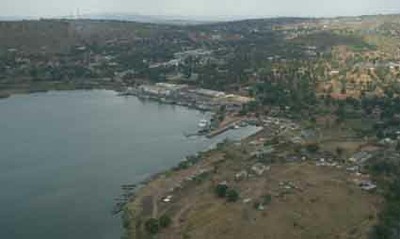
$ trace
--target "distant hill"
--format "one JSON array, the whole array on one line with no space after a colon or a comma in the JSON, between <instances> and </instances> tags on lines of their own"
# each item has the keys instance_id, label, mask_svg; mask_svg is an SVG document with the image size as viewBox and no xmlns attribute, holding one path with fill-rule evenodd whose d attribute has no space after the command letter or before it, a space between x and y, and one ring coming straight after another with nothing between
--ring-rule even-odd
<instances>
[{"instance_id":1,"label":"distant hill","mask_svg":"<svg viewBox=\"0 0 400 239\"><path fill-rule=\"evenodd\" d=\"M28 52L36 52L44 50L51 52L62 52L67 50L77 42L77 37L69 22L58 20L34 20L14 21L9 20L5 21L0 21L0 50L3 50L11 48L16 48Z\"/></svg>"},{"instance_id":2,"label":"distant hill","mask_svg":"<svg viewBox=\"0 0 400 239\"><path fill-rule=\"evenodd\" d=\"M214 21L211 20L180 16L146 15L136 14L114 13L104 13L102 14L89 14L80 16L80 18L86 19L97 20L110 20L127 21L143 23L163 24L174 25L196 25L209 23Z\"/></svg>"},{"instance_id":3,"label":"distant hill","mask_svg":"<svg viewBox=\"0 0 400 239\"><path fill-rule=\"evenodd\" d=\"M142 23L121 21L105 20L69 20L41 19L43 20L4 21L0 21L0 51L15 48L27 52L38 52L43 51L57 53L61 53L67 51L72 47L83 44L95 42L100 45L112 40L119 39L132 40L138 37L147 37L158 32L162 32L164 28L160 26L155 27L154 25Z\"/></svg>"},{"instance_id":4,"label":"distant hill","mask_svg":"<svg viewBox=\"0 0 400 239\"><path fill-rule=\"evenodd\" d=\"M223 21L237 19L243 19L241 18L211 18L203 17L181 16L153 15L133 14L121 13L100 13L96 14L88 14L80 15L79 17L75 16L44 17L20 16L0 16L0 21L18 21L29 20L52 19L57 19L80 20L84 19L89 20L110 20L123 21L143 23L164 24L173 25L194 25L205 24L218 21Z\"/></svg>"},{"instance_id":5,"label":"distant hill","mask_svg":"<svg viewBox=\"0 0 400 239\"><path fill-rule=\"evenodd\" d=\"M217 16L200 16L186 15L188 16L180 15L150 15L122 13L103 13L99 14L86 14L79 17L84 19L101 20L109 20L130 21L144 23L162 24L175 25L197 25L214 23L246 20L255 19L266 18L270 19L275 17L259 16L223 16L225 15Z\"/></svg>"},{"instance_id":6,"label":"distant hill","mask_svg":"<svg viewBox=\"0 0 400 239\"><path fill-rule=\"evenodd\" d=\"M60 19L53 19L19 20L18 17L0 17L0 53L5 50L19 49L25 52L38 52L61 53L65 52L74 47L84 45L102 45L114 42L131 42L142 39L153 39L178 38L183 36L187 36L190 32L213 31L217 30L234 34L239 34L242 32L247 32L251 29L271 29L273 26L306 22L308 21L312 22L322 20L315 18L277 18L243 19L235 20L236 17L223 16L213 19L209 18L193 17L151 16L129 14L99 14L97 15L90 15L80 16L81 19L72 19L68 18ZM374 22L379 21L387 21L391 18L397 19L398 15L378 15L376 16L368 16L348 18L335 18L336 20L347 21L369 19Z\"/></svg>"},{"instance_id":7,"label":"distant hill","mask_svg":"<svg viewBox=\"0 0 400 239\"><path fill-rule=\"evenodd\" d=\"M39 19L35 17L25 16L0 16L0 21L14 21L31 20L37 20Z\"/></svg>"}]
</instances>

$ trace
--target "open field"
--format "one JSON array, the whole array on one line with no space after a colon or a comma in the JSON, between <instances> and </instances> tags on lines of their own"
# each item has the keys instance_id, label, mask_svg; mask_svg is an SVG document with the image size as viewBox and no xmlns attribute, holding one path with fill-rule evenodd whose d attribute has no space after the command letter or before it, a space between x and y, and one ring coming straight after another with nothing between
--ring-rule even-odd
<instances>
[{"instance_id":1,"label":"open field","mask_svg":"<svg viewBox=\"0 0 400 239\"><path fill-rule=\"evenodd\" d=\"M279 165L273 166L267 177L250 183L238 186L245 192L242 196L246 198L256 198L268 193L274 196L270 205L263 211L256 211L251 204L231 204L215 199L212 194L198 193L193 198L184 200L190 202L194 205L186 211L186 215L180 214L178 229L173 230L160 238L177 238L186 235L190 238L366 238L369 227L375 222L377 197L362 192L353 185L349 185L341 171L320 169L308 164L293 164L291 165ZM299 189L284 193L278 185L283 181L292 181Z\"/></svg>"},{"instance_id":2,"label":"open field","mask_svg":"<svg viewBox=\"0 0 400 239\"><path fill-rule=\"evenodd\" d=\"M197 172L202 169L208 172L205 176L198 180L181 182L182 188L173 192L167 190L170 186L175 184L185 176L193 174L193 171L178 171L160 179L150 182L130 206L130 210L139 212L136 220L135 235L131 234L131 238L152 238L143 231L143 221L150 217L157 218L164 214L170 215L173 224L168 228L161 231L157 238L289 238L366 238L371 226L376 223L376 216L381 203L379 196L361 191L359 187L353 183L353 178L341 168L329 167L317 167L313 162L274 163L270 165L270 170L258 176L252 175L242 180L235 180L235 174L245 169L250 172L250 167L257 161L246 156L245 148L229 146L221 151L210 152L204 162L196 167ZM237 202L229 203L215 195L215 186L225 180L230 187L240 192L240 198ZM261 209L254 206L256 202L260 202L267 196L271 196L270 202ZM172 195L172 202L166 203L161 201L168 195Z\"/></svg>"}]
</instances>

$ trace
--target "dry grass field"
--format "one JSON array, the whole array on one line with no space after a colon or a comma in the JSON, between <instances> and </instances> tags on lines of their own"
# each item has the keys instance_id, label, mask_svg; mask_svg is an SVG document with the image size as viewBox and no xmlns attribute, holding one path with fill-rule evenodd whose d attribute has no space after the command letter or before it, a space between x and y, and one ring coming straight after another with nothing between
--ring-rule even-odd
<instances>
[{"instance_id":1,"label":"dry grass field","mask_svg":"<svg viewBox=\"0 0 400 239\"><path fill-rule=\"evenodd\" d=\"M363 192L354 185L347 181L345 173L337 169L319 168L311 164L305 163L295 164L273 165L265 177L252 179L235 186L242 192L241 197L254 199L266 194L272 195L272 201L263 211L256 210L251 202L246 204L241 201L234 203L229 203L217 198L204 186L204 192L197 192L184 199L180 208L184 211L178 213L179 218L175 218L173 227L161 234L159 238L239 238L335 238L366 238L369 229L375 221L379 199L373 195ZM282 182L291 182L296 187L288 190L281 187Z\"/></svg>"},{"instance_id":2,"label":"dry grass field","mask_svg":"<svg viewBox=\"0 0 400 239\"><path fill-rule=\"evenodd\" d=\"M253 175L244 180L235 181L235 174L244 169L249 172L251 167L257 161L244 157L246 154L237 149L231 149L225 152L224 159L205 164L208 168L214 164L214 169L201 182L191 181L185 183L183 189L170 193L163 182L176 182L175 179L181 179L184 171L150 183L145 189L141 200L139 196L136 201L138 208L147 206L139 215L139 221L143 221L151 217L159 217L164 214L170 215L172 223L167 229L163 229L155 238L170 239L185 239L216 238L220 239L267 238L285 239L290 238L355 238L359 239L366 238L371 226L375 224L381 201L379 196L363 191L354 184L352 178L343 168L327 167L318 167L312 162L274 163L270 165L270 169L260 176ZM215 186L222 181L227 181L228 185L240 193L240 199L236 202L232 203L220 198L215 195ZM139 226L133 238L153 238L143 231L143 227ZM267 194L272 200L261 209L254 206L256 202L262 202ZM164 203L161 199L167 195L172 195L172 202ZM153 206L149 197L153 197ZM219 151L218 157L222 159Z\"/></svg>"}]
</instances>

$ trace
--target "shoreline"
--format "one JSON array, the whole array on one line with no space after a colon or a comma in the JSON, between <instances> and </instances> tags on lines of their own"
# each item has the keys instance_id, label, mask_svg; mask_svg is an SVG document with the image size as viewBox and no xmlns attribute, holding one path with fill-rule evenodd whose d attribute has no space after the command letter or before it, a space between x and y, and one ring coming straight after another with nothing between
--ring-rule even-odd
<instances>
[{"instance_id":1,"label":"shoreline","mask_svg":"<svg viewBox=\"0 0 400 239\"><path fill-rule=\"evenodd\" d=\"M223 140L212 145L208 148L204 150L201 150L197 152L193 155L189 155L185 156L185 159L181 161L177 164L173 166L160 171L161 172L156 172L147 176L142 180L136 183L135 184L135 190L138 191L146 186L153 181L158 179L164 175L164 174L174 170L179 166L179 163L186 162L189 157L196 156L203 154L206 154L214 150L218 150L218 146L219 144L223 144L225 140L229 142L231 142L240 141L240 142L249 140L250 138L255 137L263 131L264 129L263 127L259 127L254 132L246 136L242 137L238 140L233 140L227 139ZM129 198L128 197L128 201L132 201L132 199L134 199L136 195L131 195L133 196ZM205 135L199 137L204 137L208 139L211 139ZM196 164L191 165L195 167ZM133 192L133 194L136 194L136 192Z\"/></svg>"},{"instance_id":2,"label":"shoreline","mask_svg":"<svg viewBox=\"0 0 400 239\"><path fill-rule=\"evenodd\" d=\"M283 157L282 161L272 162L259 161L260 157L254 155L249 151L244 151L243 145L251 146L249 150L258 143L264 144L266 135L272 135L270 126L266 124L258 131L241 139L240 144L232 143L224 144L206 151L200 156L200 160L186 168L171 168L150 176L142 184L134 196L130 198L123 210L122 223L125 231L124 238L132 239L141 238L148 238L145 229L145 222L153 219L157 220L165 215L170 216L174 225L169 228L160 229L169 236L175 234L184 227L183 221L188 212L194 207L192 219L199 215L203 215L204 206L222 209L218 205L227 205L217 199L213 203L207 202L210 198L210 186L215 186L218 182L232 184L234 188L245 195L235 207L242 208L249 207L248 200L257 200L258 193L248 193L249 183L257 182L253 188L258 189L258 183L265 183L260 175L245 176L246 179L237 179L239 173L244 172L249 173L257 165L273 165L273 172L282 178L273 183L280 187L271 191L274 199L277 203L286 202L284 197L280 202L281 194L275 190L284 190L283 195L288 189L281 182L299 182L300 187L290 186L290 190L298 190L299 195L304 193L303 188L308 187L312 190L308 180L301 181L302 177L294 179L288 179L286 173L295 168L300 175L310 172L315 178L311 179L320 182L320 177L325 177L333 182L337 183L336 175L345 176L341 182L342 187L337 189L347 197L353 198L353 194L347 194L348 190L357 190L357 197L366 198L359 210L369 208L368 203L374 204L379 198L372 195L367 197L355 180L364 180L364 178L356 174L353 175L346 170L346 162L342 165L326 163L325 158L333 155L325 146L321 152L309 153L305 159L301 158L292 159L290 154L283 156L278 152L276 157ZM279 142L277 147L290 147L291 132L283 136L286 140ZM248 166L237 167L232 165L237 163L236 159ZM272 131L281 134L280 124ZM321 183L317 190L324 190L327 186ZM238 148L226 157L228 151L238 146ZM228 172L235 179L227 179ZM200 202L200 206L195 207L193 202ZM257 207L253 212L265 210ZM242 155L240 159L234 157L236 155ZM267 166L265 170L269 171L271 166ZM208 217L212 211L205 213ZM248 177L252 181L246 182ZM288 203L293 207L297 205ZM231 203L228 207L233 208ZM290 121L284 124L291 124ZM298 133L297 129L292 130ZM226 166L228 171L224 171ZM196 186L196 191L192 188ZM275 204L276 208L280 206Z\"/></svg>"},{"instance_id":3,"label":"shoreline","mask_svg":"<svg viewBox=\"0 0 400 239\"><path fill-rule=\"evenodd\" d=\"M141 181L137 183L138 187L143 186L145 186L152 181L156 180L157 178L170 171L175 169L178 165L176 165L164 170L160 171L162 172L157 172L148 176L144 179ZM217 150L218 148L218 144L223 143L224 143L224 140L221 140L223 141L217 143L211 147L205 150L199 151L195 153L195 155L204 154L211 152L209 151ZM236 141L244 141L248 140L253 137L254 137L258 134L264 130L264 128L263 127L259 127L256 132L253 133L238 140ZM227 139L228 142L230 142L233 140ZM185 158L192 156L193 155L189 155ZM192 165L193 166L196 164Z\"/></svg>"},{"instance_id":4,"label":"shoreline","mask_svg":"<svg viewBox=\"0 0 400 239\"><path fill-rule=\"evenodd\" d=\"M14 85L8 88L4 89L0 89L0 100L9 98L15 95L27 95L31 94L40 93L64 91L90 90L109 90L114 91L119 94L127 87L120 85L87 85L65 84L56 84L52 83L51 85L35 88L29 86L19 85Z\"/></svg>"},{"instance_id":5,"label":"shoreline","mask_svg":"<svg viewBox=\"0 0 400 239\"><path fill-rule=\"evenodd\" d=\"M10 95L12 94L4 93L2 94L0 94L0 99L6 99L12 96Z\"/></svg>"},{"instance_id":6,"label":"shoreline","mask_svg":"<svg viewBox=\"0 0 400 239\"><path fill-rule=\"evenodd\" d=\"M126 202L117 202L122 204L117 205L115 204L113 205L117 207L114 207L111 214L116 215L122 213L122 218L126 217L125 212L127 207L129 208L131 203L134 203L136 198L141 194L141 192L147 188L149 184L153 182L161 179L162 180L168 172L172 172L175 170L179 163L177 165L173 166L152 174L141 180L135 184L136 186L135 188L128 192L130 194L128 198L127 196ZM123 93L124 88L119 86L102 86L100 87L68 87L60 89L61 88L51 88L32 90L8 90L8 92L13 92L10 94L3 94L8 97L4 98L0 97L0 99L6 99L11 97L14 95L26 95L38 93L56 92L63 91L76 91L85 90L89 91L94 90L109 90L115 92L117 96L124 96ZM221 127L217 127L217 128L204 135L198 135L209 139L220 134L222 134L234 128L233 125L239 122L245 121L245 119L241 119L233 122L226 126ZM198 107L192 107L185 105L177 104L173 104L169 102L166 102L155 99L145 99L154 102L158 102L164 104L181 106L186 108L205 112L210 110L199 109ZM208 148L195 153L196 155L201 154L206 154L218 150L218 144L225 142L222 140L214 145L210 148ZM263 127L259 127L257 130L249 135L242 137L237 141L243 141L255 136L263 130ZM126 95L129 96L133 96L138 99L143 100L143 99L137 95ZM211 134L214 136L211 137L207 134Z\"/></svg>"},{"instance_id":7,"label":"shoreline","mask_svg":"<svg viewBox=\"0 0 400 239\"><path fill-rule=\"evenodd\" d=\"M166 179L168 174L180 169L178 169L179 163L176 165L161 171L150 175L141 181L136 184L137 186L135 191L132 196L128 198L126 203L120 211L121 215L121 223L123 227L124 234L129 238L136 238L131 236L134 232L130 231L132 230L131 223L136 221L140 213L138 211L142 210L141 206L139 205L140 201L139 199L145 194L151 184L157 181L162 181ZM218 153L219 149L219 144L224 144L229 141L222 141L205 150L197 152L195 155L199 157L201 155L205 155L213 153ZM240 142L244 142L256 137L264 131L264 127L259 127L255 132L238 140ZM196 167L200 167L199 164L203 163L207 163L208 159L203 159L198 162L191 165L188 169ZM191 156L186 156L185 160L181 161L181 163L186 161Z\"/></svg>"}]
</instances>

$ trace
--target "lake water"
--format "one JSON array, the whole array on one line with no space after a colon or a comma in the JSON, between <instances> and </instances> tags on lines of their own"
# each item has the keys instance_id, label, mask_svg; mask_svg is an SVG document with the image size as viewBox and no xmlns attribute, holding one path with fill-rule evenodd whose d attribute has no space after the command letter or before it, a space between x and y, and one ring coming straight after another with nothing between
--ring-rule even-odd
<instances>
[{"instance_id":1,"label":"lake water","mask_svg":"<svg viewBox=\"0 0 400 239\"><path fill-rule=\"evenodd\" d=\"M174 166L186 156L208 148L227 137L237 139L255 132L255 128L245 128L229 132L211 140L200 137L184 138L184 132L196 132L198 121L205 116L200 112L181 107L159 104L155 102L142 102L134 97L118 97L114 91L73 91L71 92L55 92L27 95L19 95L0 101L0 239L15 239L38 238L43 239L117 239L121 237L120 217L110 215L114 201L121 193L120 185L136 183L153 174Z\"/></svg>"}]
</instances>

